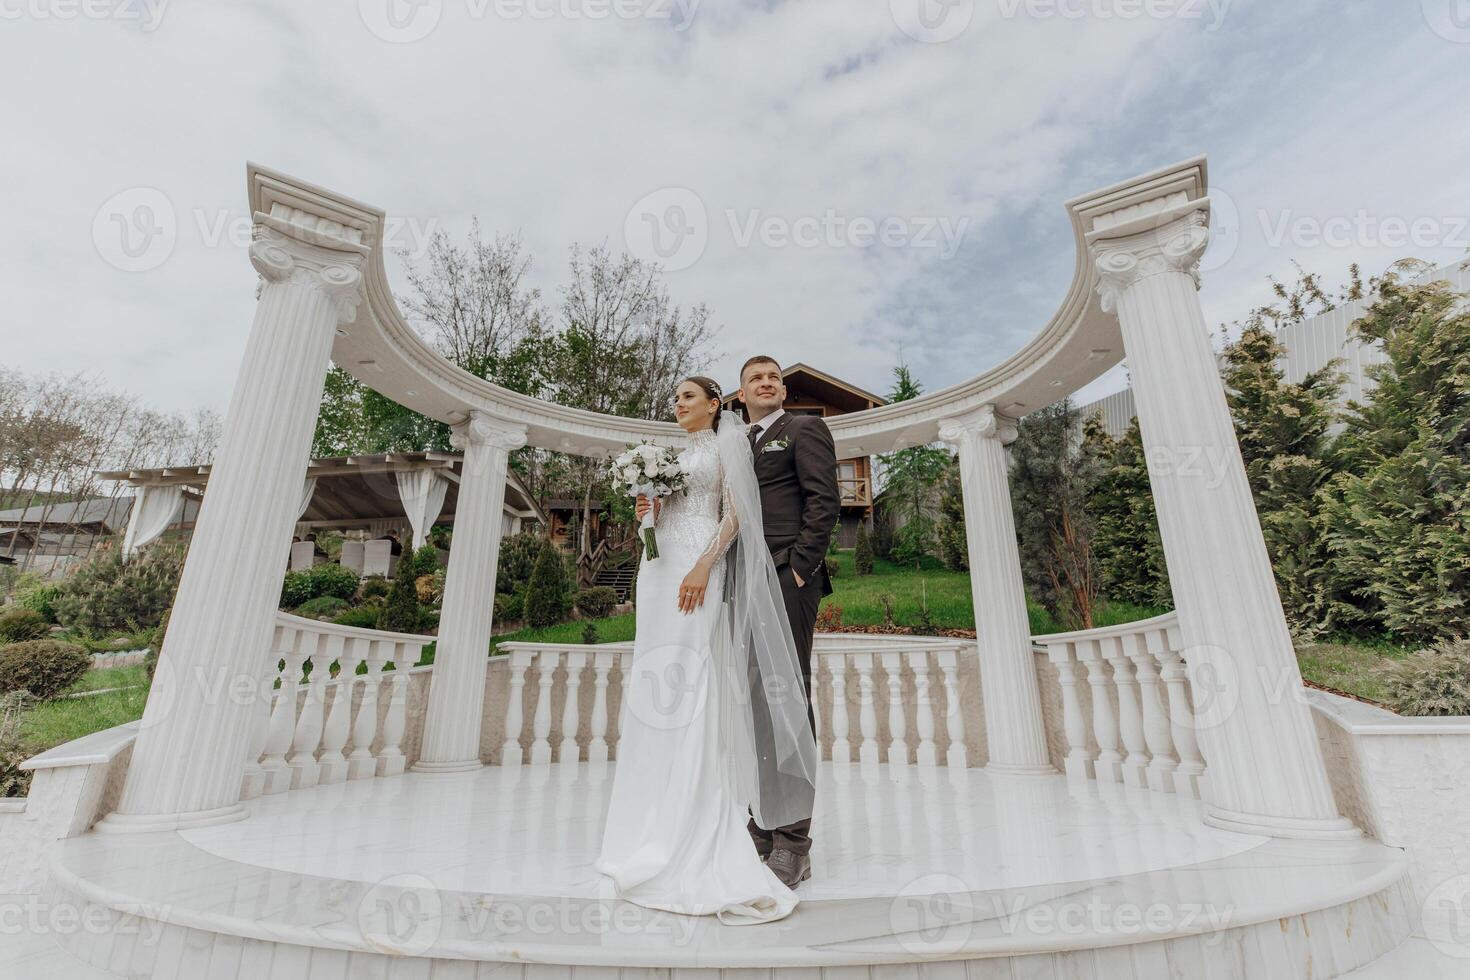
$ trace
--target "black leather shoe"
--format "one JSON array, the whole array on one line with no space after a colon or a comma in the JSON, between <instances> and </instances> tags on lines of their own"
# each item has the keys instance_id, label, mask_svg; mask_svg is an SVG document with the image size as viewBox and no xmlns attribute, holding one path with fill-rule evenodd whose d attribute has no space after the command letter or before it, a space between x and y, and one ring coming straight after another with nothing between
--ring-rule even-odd
<instances>
[{"instance_id":1,"label":"black leather shoe","mask_svg":"<svg viewBox=\"0 0 1470 980\"><path fill-rule=\"evenodd\" d=\"M800 882L811 878L811 868L809 855L800 855L784 848L775 848L767 860L767 865L785 886L794 889Z\"/></svg>"}]
</instances>

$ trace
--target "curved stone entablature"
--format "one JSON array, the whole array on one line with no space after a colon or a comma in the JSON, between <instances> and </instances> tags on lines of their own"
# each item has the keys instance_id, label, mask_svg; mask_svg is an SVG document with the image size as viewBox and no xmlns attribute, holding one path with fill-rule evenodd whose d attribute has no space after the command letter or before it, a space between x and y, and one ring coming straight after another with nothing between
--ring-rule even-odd
<instances>
[{"instance_id":1,"label":"curved stone entablature","mask_svg":"<svg viewBox=\"0 0 1470 980\"><path fill-rule=\"evenodd\" d=\"M325 251L363 256L360 303L343 296L345 315L332 351L333 361L369 386L415 411L451 424L463 423L473 411L525 429L530 445L599 457L635 441L675 444L682 434L675 424L606 416L554 404L513 392L463 371L438 354L404 319L388 286L382 252L384 211L258 165L247 165L250 203L257 228ZM871 454L937 441L941 422L987 407L1016 419L1052 404L1103 374L1123 358L1117 318L1103 308L1098 288L1102 273L1095 258L1098 242L1174 220L1183 208L1208 209L1205 160L1198 157L1071 200L1067 204L1077 252L1072 282L1058 311L1028 344L1001 363L971 379L911 400L829 419L839 456Z\"/></svg>"}]
</instances>

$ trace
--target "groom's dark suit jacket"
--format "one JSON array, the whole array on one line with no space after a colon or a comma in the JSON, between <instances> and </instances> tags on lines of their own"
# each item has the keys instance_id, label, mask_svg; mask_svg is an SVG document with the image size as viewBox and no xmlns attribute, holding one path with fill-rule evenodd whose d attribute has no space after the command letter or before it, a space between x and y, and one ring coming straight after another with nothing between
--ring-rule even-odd
<instances>
[{"instance_id":1,"label":"groom's dark suit jacket","mask_svg":"<svg viewBox=\"0 0 1470 980\"><path fill-rule=\"evenodd\" d=\"M821 417L786 412L768 429L762 430L754 446L754 469L759 482L765 538L779 572L786 565L808 584L799 591L809 593L818 600L832 591L826 574L825 557L832 532L841 508L833 437ZM804 644L798 636L798 646L810 650L810 638Z\"/></svg>"}]
</instances>

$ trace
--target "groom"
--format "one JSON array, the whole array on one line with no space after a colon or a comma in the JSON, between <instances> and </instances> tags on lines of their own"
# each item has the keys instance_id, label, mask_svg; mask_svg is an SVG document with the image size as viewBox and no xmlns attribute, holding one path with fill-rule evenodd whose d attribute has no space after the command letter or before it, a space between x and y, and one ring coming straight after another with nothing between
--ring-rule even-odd
<instances>
[{"instance_id":1,"label":"groom","mask_svg":"<svg viewBox=\"0 0 1470 980\"><path fill-rule=\"evenodd\" d=\"M809 723L815 733L814 713L811 704L811 658L814 628L820 600L832 592L824 561L831 534L839 515L840 501L834 443L830 431L819 416L788 413L782 409L787 394L780 365L770 356L755 356L742 366L738 399L744 404L751 429L755 471L760 489L765 539L775 564L807 694ZM772 829L762 828L752 819L748 826L758 852L784 884L792 888L810 876L810 819Z\"/></svg>"}]
</instances>

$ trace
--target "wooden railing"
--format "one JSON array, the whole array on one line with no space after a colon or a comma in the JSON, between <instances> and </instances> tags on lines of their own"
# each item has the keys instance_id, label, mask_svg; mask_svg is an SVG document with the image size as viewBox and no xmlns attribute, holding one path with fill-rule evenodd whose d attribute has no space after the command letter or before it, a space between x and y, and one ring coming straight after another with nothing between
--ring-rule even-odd
<instances>
[{"instance_id":1,"label":"wooden railing","mask_svg":"<svg viewBox=\"0 0 1470 980\"><path fill-rule=\"evenodd\" d=\"M244 799L298 788L403 773L406 759L403 750L411 672L432 637L341 626L279 613L260 689L272 692L261 699L250 737L241 795ZM335 662L340 666L334 677L329 668Z\"/></svg>"},{"instance_id":2,"label":"wooden railing","mask_svg":"<svg viewBox=\"0 0 1470 980\"><path fill-rule=\"evenodd\" d=\"M897 637L856 634L818 634L815 645L814 697L818 737L833 762L879 763L963 767L970 765L959 687L960 658L974 656L973 641L902 636ZM588 645L544 643L505 643L499 648L509 655L508 702L503 719L501 765L538 765L577 760L603 762L616 757L617 732L611 723L631 675L632 643Z\"/></svg>"},{"instance_id":3,"label":"wooden railing","mask_svg":"<svg viewBox=\"0 0 1470 980\"><path fill-rule=\"evenodd\" d=\"M870 482L868 478L854 478L850 479L838 479L841 504L871 504L872 500L869 488Z\"/></svg>"},{"instance_id":4,"label":"wooden railing","mask_svg":"<svg viewBox=\"0 0 1470 980\"><path fill-rule=\"evenodd\" d=\"M1207 768L1195 735L1196 709L1175 612L1155 618L1111 627L1034 637L1056 669L1061 690L1066 751L1065 768L1069 777L1124 784L1199 798L1200 782Z\"/></svg>"}]
</instances>

